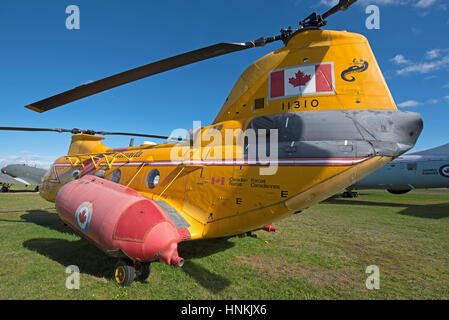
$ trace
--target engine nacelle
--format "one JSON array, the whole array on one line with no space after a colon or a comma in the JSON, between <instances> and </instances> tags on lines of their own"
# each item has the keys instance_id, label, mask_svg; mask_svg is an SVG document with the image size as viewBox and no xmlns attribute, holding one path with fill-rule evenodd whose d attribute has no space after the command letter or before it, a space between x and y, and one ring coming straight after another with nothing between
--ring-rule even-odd
<instances>
[{"instance_id":1,"label":"engine nacelle","mask_svg":"<svg viewBox=\"0 0 449 320\"><path fill-rule=\"evenodd\" d=\"M167 263L182 266L184 260L178 256L177 245L181 241L181 237L176 228L166 213L156 202L141 195L135 190L95 176L87 175L80 179L68 183L61 188L56 197L56 208L62 221L69 225L84 237L106 253L113 254L121 252L135 261L146 262L159 259Z\"/></svg>"}]
</instances>

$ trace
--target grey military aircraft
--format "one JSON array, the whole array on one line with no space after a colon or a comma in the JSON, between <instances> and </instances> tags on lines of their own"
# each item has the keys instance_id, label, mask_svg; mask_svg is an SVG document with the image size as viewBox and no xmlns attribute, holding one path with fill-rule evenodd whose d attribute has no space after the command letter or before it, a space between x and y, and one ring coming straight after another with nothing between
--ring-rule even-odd
<instances>
[{"instance_id":1,"label":"grey military aircraft","mask_svg":"<svg viewBox=\"0 0 449 320\"><path fill-rule=\"evenodd\" d=\"M36 187L35 191L38 191L38 187L41 183L42 178L46 172L46 170L29 166L24 164L12 164L14 165L9 165L2 168L0 174L0 186L1 184L0 192L8 192L11 185L35 185Z\"/></svg>"},{"instance_id":2,"label":"grey military aircraft","mask_svg":"<svg viewBox=\"0 0 449 320\"><path fill-rule=\"evenodd\" d=\"M449 188L449 143L441 146L425 150L405 154L397 158L378 170L351 186L343 193L343 197L356 197L358 194L352 190L372 189L384 189L393 194L404 194L414 189L441 188Z\"/></svg>"}]
</instances>

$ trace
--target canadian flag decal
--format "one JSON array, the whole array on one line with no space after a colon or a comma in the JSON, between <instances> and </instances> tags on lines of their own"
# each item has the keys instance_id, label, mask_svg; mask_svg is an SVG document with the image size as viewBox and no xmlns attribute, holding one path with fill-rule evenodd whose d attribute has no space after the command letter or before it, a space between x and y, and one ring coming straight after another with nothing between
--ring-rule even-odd
<instances>
[{"instance_id":1,"label":"canadian flag decal","mask_svg":"<svg viewBox=\"0 0 449 320\"><path fill-rule=\"evenodd\" d=\"M308 95L315 94L335 94L335 86L333 62L327 62L325 63L304 65L291 67L270 72L269 79L269 95L270 99L274 99L287 97Z\"/></svg>"}]
</instances>

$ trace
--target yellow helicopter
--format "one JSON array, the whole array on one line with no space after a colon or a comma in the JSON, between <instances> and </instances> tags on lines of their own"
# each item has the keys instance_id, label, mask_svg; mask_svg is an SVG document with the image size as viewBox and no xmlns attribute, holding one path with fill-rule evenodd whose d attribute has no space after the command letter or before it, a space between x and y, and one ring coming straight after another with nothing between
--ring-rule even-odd
<instances>
[{"instance_id":1,"label":"yellow helicopter","mask_svg":"<svg viewBox=\"0 0 449 320\"><path fill-rule=\"evenodd\" d=\"M60 219L106 253L119 259L114 272L116 281L122 285L129 285L136 279L147 279L152 261L161 260L170 265L182 266L183 262L177 251L178 242L236 235L258 230L274 231L273 222L300 212L348 187L413 147L422 130L422 120L418 113L398 111L366 38L362 35L343 31L321 30L329 16L341 10L345 10L356 0L340 0L338 4L322 15L314 13L300 22L298 29L282 29L280 35L243 43L220 43L142 66L73 89L26 106L33 111L44 112L76 100L155 74L236 51L262 46L275 41L282 41L284 46L262 57L247 68L239 78L212 124L166 137L131 133L97 132L91 130L0 127L5 130L70 132L74 134L67 154L57 159L46 174L40 188L40 196L55 203ZM163 144L147 144L117 149L108 148L97 135L119 134L167 139Z\"/></svg>"}]
</instances>

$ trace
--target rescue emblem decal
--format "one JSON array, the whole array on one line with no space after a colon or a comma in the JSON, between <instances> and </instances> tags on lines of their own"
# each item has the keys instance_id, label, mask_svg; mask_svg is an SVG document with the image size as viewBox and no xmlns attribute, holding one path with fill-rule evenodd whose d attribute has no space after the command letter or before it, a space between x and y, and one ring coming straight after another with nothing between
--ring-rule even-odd
<instances>
[{"instance_id":1,"label":"rescue emblem decal","mask_svg":"<svg viewBox=\"0 0 449 320\"><path fill-rule=\"evenodd\" d=\"M88 202L83 202L78 208L75 214L75 220L77 225L82 232L86 234L88 231L93 211L93 208L92 203Z\"/></svg>"},{"instance_id":2,"label":"rescue emblem decal","mask_svg":"<svg viewBox=\"0 0 449 320\"><path fill-rule=\"evenodd\" d=\"M351 82L355 81L356 80L353 76L347 77L347 75L354 73L359 73L363 72L368 69L368 62L367 62L362 59L359 60L355 59L353 61L353 65L341 73L341 78L346 81Z\"/></svg>"}]
</instances>

